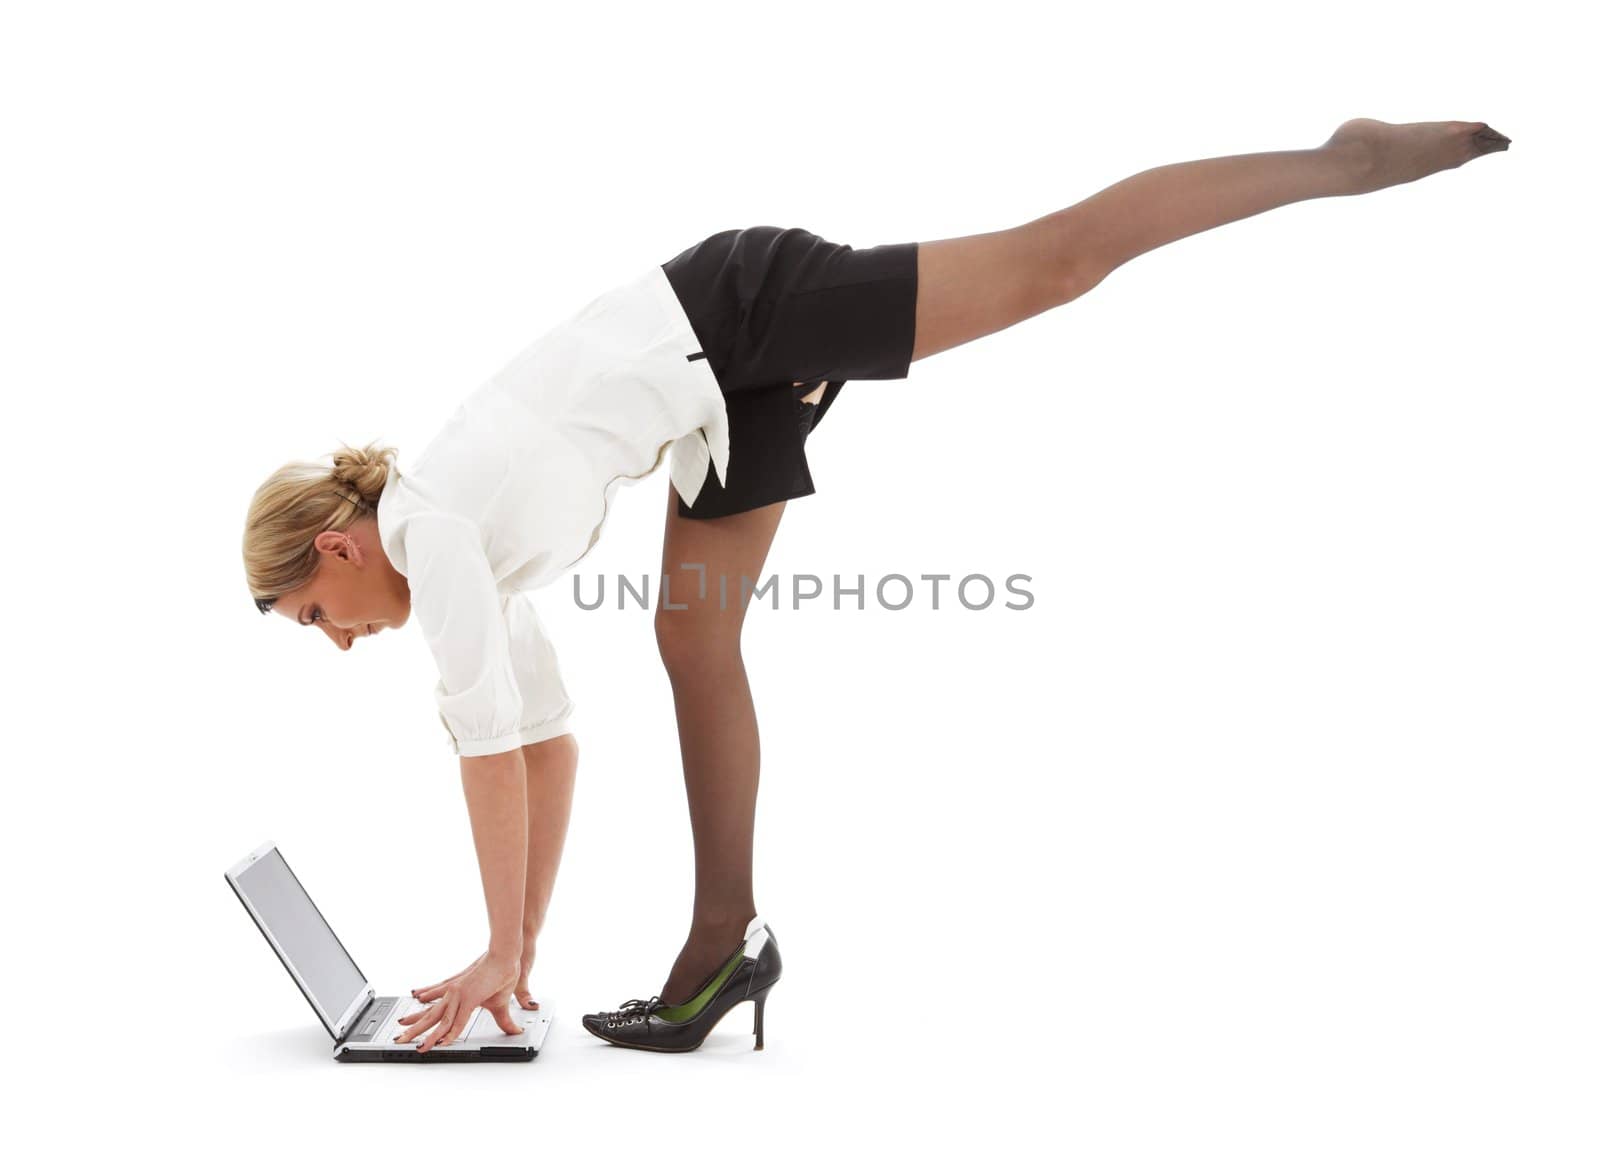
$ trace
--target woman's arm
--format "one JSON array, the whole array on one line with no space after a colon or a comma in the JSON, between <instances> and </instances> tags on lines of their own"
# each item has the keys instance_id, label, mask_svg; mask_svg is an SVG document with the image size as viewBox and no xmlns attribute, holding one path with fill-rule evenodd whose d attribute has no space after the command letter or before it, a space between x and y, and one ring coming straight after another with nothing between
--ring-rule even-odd
<instances>
[{"instance_id":1,"label":"woman's arm","mask_svg":"<svg viewBox=\"0 0 1600 1175\"><path fill-rule=\"evenodd\" d=\"M515 995L520 1006L531 1011L539 1006L529 992L529 976L535 957L537 940L554 885L568 827L578 759L578 744L570 733L522 747L526 775L528 852L523 910L521 967Z\"/></svg>"},{"instance_id":2,"label":"woman's arm","mask_svg":"<svg viewBox=\"0 0 1600 1175\"><path fill-rule=\"evenodd\" d=\"M491 1012L502 1032L515 1036L522 1031L510 1008L522 956L522 924L526 877L528 835L525 767L520 746L497 754L460 757L460 768L488 911L490 938L488 950L473 964L450 979L412 993L428 1005L398 1020L405 1030L393 1039L404 1044L419 1039L418 1052L427 1052L438 1045L452 1043L466 1027L475 1008L481 1005Z\"/></svg>"},{"instance_id":3,"label":"woman's arm","mask_svg":"<svg viewBox=\"0 0 1600 1175\"><path fill-rule=\"evenodd\" d=\"M524 759L520 748L491 755L460 757L460 769L481 874L489 922L489 958L498 963L510 962L514 968L520 962L528 856L528 802Z\"/></svg>"}]
</instances>

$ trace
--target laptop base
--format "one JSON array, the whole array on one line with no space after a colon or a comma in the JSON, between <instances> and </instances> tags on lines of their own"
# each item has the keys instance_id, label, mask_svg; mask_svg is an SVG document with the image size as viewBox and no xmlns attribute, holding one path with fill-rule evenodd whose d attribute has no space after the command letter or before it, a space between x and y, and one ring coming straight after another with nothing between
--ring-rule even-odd
<instances>
[{"instance_id":1,"label":"laptop base","mask_svg":"<svg viewBox=\"0 0 1600 1175\"><path fill-rule=\"evenodd\" d=\"M337 1060L343 1062L456 1063L489 1062L530 1062L538 1053L538 1049L529 1049L486 1046L472 1051L453 1052L446 1050L431 1050L425 1053L414 1049L406 1050L339 1050L335 1055Z\"/></svg>"}]
</instances>

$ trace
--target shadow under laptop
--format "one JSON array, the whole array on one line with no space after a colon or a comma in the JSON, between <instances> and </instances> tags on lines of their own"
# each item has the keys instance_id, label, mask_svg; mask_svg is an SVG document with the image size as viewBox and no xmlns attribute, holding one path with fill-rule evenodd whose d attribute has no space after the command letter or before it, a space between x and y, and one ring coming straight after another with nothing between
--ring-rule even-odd
<instances>
[{"instance_id":1,"label":"shadow under laptop","mask_svg":"<svg viewBox=\"0 0 1600 1175\"><path fill-rule=\"evenodd\" d=\"M221 1055L228 1060L248 1066L303 1064L324 1068L333 1052L333 1043L327 1032L316 1026L282 1028L273 1031L233 1035L219 1042Z\"/></svg>"}]
</instances>

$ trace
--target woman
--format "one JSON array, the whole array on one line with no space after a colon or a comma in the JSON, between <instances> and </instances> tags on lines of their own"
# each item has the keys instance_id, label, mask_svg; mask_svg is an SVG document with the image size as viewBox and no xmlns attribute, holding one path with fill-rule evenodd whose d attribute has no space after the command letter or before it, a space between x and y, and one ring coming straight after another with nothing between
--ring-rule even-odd
<instances>
[{"instance_id":1,"label":"woman","mask_svg":"<svg viewBox=\"0 0 1600 1175\"><path fill-rule=\"evenodd\" d=\"M803 447L846 381L904 379L912 362L993 333L1085 294L1126 261L1166 243L1296 201L1369 192L1416 180L1510 145L1482 122L1385 123L1361 118L1342 124L1321 147L1180 162L1136 174L1074 205L1019 226L969 237L853 250L800 230L764 226L718 233L598 299L533 344L464 402L410 470L400 471L391 448L342 449L329 467L293 463L274 473L251 501L243 544L248 584L259 608L318 629L340 646L406 622L414 607L440 672L435 698L460 764L491 926L487 951L455 976L412 992L424 1004L402 1021L422 1052L454 1040L479 1004L514 1034L510 998L533 1009L528 977L564 841L578 754L558 664L525 591L558 578L596 543L617 483L646 477L672 452L662 574L692 566L658 601L654 628L673 691L696 855L693 924L658 996L583 1018L588 1030L617 1045L666 1051L694 1049L730 1006L754 1000L759 1048L765 997L782 972L775 939L756 912L750 875L759 756L756 717L739 649L746 600L684 585L757 582L787 500L814 492Z\"/></svg>"}]
</instances>

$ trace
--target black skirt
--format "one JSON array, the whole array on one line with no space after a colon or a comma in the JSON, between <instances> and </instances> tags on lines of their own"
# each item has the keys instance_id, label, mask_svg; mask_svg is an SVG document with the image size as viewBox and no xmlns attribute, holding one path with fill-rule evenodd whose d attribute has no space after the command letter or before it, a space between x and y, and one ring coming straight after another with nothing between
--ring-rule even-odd
<instances>
[{"instance_id":1,"label":"black skirt","mask_svg":"<svg viewBox=\"0 0 1600 1175\"><path fill-rule=\"evenodd\" d=\"M758 226L719 231L662 265L722 390L729 422L728 484L723 484L712 466L692 508L677 498L678 515L693 518L722 517L815 492L804 446L847 380L890 380L906 378L914 342L918 244L912 242L861 249L829 242L803 229ZM801 400L826 383L818 404Z\"/></svg>"}]
</instances>

